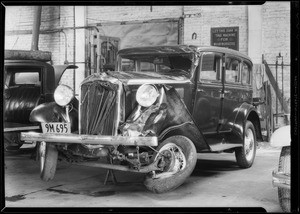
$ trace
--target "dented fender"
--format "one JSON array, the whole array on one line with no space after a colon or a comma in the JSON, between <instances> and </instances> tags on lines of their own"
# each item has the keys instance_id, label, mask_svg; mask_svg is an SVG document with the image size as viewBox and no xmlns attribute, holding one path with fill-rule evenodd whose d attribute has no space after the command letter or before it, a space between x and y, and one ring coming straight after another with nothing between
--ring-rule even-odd
<instances>
[{"instance_id":1,"label":"dented fender","mask_svg":"<svg viewBox=\"0 0 300 214\"><path fill-rule=\"evenodd\" d=\"M198 152L199 151L210 151L210 148L206 142L204 137L200 130L196 126L194 121L186 106L175 89L175 88L164 85L159 87L160 94L156 103L151 106L147 108L142 108L141 106L137 106L133 111L126 121L121 127L121 131L123 135L132 136L158 136L160 142L161 142L168 137L174 135L182 135L188 137L194 144Z\"/></svg>"},{"instance_id":2,"label":"dented fender","mask_svg":"<svg viewBox=\"0 0 300 214\"><path fill-rule=\"evenodd\" d=\"M46 123L49 122L67 122L67 117L65 108L58 105L54 102L50 102L48 103L44 103L36 107L31 111L29 119L32 122ZM74 108L69 112L69 116L71 125L71 131L73 132L78 130L78 112L76 108Z\"/></svg>"},{"instance_id":3,"label":"dented fender","mask_svg":"<svg viewBox=\"0 0 300 214\"><path fill-rule=\"evenodd\" d=\"M159 135L159 140L163 141L165 139L170 136L175 135L181 135L185 136L191 140L194 144L196 148L197 152L204 151L211 151L211 150L204 137L202 133L198 128L192 117L185 104L178 93L175 88L166 88L165 92L166 96L165 102L167 106L167 113L164 124Z\"/></svg>"}]
</instances>

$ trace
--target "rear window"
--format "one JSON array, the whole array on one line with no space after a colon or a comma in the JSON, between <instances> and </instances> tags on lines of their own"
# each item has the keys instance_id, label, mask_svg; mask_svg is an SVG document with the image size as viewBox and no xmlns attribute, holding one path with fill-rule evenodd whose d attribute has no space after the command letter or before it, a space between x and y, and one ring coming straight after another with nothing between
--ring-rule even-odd
<instances>
[{"instance_id":1,"label":"rear window","mask_svg":"<svg viewBox=\"0 0 300 214\"><path fill-rule=\"evenodd\" d=\"M38 85L42 84L40 82L40 77L38 72L26 72L21 73L15 73L14 78L14 82L16 85L23 84L31 84Z\"/></svg>"},{"instance_id":2,"label":"rear window","mask_svg":"<svg viewBox=\"0 0 300 214\"><path fill-rule=\"evenodd\" d=\"M35 85L40 86L41 84L41 72L42 68L38 67L22 66L9 66L11 67L6 67L7 77L9 78L8 82L10 86L19 85Z\"/></svg>"}]
</instances>

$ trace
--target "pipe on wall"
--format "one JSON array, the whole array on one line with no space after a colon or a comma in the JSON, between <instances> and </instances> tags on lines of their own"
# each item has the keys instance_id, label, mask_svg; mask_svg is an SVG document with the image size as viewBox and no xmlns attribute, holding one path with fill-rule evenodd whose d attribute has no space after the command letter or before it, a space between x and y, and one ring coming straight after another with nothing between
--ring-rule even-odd
<instances>
[{"instance_id":1,"label":"pipe on wall","mask_svg":"<svg viewBox=\"0 0 300 214\"><path fill-rule=\"evenodd\" d=\"M31 50L38 50L39 35L40 31L41 18L42 6L37 6L35 7L34 8L33 22L32 33L32 37Z\"/></svg>"},{"instance_id":2,"label":"pipe on wall","mask_svg":"<svg viewBox=\"0 0 300 214\"><path fill-rule=\"evenodd\" d=\"M76 24L76 14L75 10L76 12L75 6L73 6L73 29L74 27L73 34L73 64L76 65L76 28L75 30ZM76 93L75 91L77 90L75 90L76 86L76 79L75 81L76 76L75 69L73 69L73 85L74 97Z\"/></svg>"},{"instance_id":3,"label":"pipe on wall","mask_svg":"<svg viewBox=\"0 0 300 214\"><path fill-rule=\"evenodd\" d=\"M68 48L67 43L67 38L66 34L63 30L59 32L63 33L64 37L65 45L65 59L64 64L69 64L68 60L67 59L67 46Z\"/></svg>"}]
</instances>

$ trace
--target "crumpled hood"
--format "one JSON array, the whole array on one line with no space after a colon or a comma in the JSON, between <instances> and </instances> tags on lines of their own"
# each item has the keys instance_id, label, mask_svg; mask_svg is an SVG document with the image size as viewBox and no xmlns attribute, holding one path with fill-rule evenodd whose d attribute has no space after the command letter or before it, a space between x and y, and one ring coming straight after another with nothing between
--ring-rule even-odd
<instances>
[{"instance_id":1,"label":"crumpled hood","mask_svg":"<svg viewBox=\"0 0 300 214\"><path fill-rule=\"evenodd\" d=\"M91 75L85 79L82 83L83 84L87 82L90 82L95 80L108 81L115 84L121 83L127 85L132 85L153 84L171 84L190 83L190 79L182 74L174 73L172 75L166 75L154 72L139 72L141 73L136 72L132 72L112 71L108 71L105 73L99 73L101 74L96 73Z\"/></svg>"},{"instance_id":2,"label":"crumpled hood","mask_svg":"<svg viewBox=\"0 0 300 214\"><path fill-rule=\"evenodd\" d=\"M152 84L168 84L185 83L190 82L189 78L181 74L175 73L171 75L164 74L153 72L130 72L114 71L110 71L108 72L107 72L109 76L113 77L128 85L138 85L147 83Z\"/></svg>"}]
</instances>

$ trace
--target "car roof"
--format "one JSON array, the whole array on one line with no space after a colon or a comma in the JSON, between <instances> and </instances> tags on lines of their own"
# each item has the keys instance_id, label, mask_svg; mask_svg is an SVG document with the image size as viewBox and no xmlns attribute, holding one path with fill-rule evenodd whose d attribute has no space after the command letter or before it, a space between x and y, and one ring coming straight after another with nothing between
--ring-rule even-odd
<instances>
[{"instance_id":1,"label":"car roof","mask_svg":"<svg viewBox=\"0 0 300 214\"><path fill-rule=\"evenodd\" d=\"M52 65L49 64L49 63L37 60L4 60L5 66L24 66L22 65L31 66L38 66L47 67L49 69L50 66L52 69Z\"/></svg>"},{"instance_id":2,"label":"car roof","mask_svg":"<svg viewBox=\"0 0 300 214\"><path fill-rule=\"evenodd\" d=\"M219 52L236 56L241 57L250 61L251 63L251 59L246 55L238 51L231 49L222 47L212 46L206 46L186 45L169 45L167 46L149 46L141 47L127 48L121 49L118 53L119 55L142 54L151 54L155 53L160 54L176 54L185 53L202 52Z\"/></svg>"},{"instance_id":3,"label":"car roof","mask_svg":"<svg viewBox=\"0 0 300 214\"><path fill-rule=\"evenodd\" d=\"M46 51L34 50L5 50L4 55L4 59L7 60L34 60L44 62L50 62L51 60L51 52Z\"/></svg>"}]
</instances>

